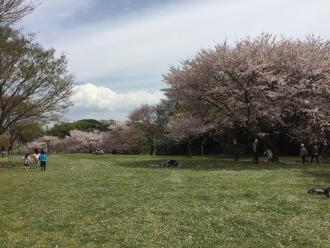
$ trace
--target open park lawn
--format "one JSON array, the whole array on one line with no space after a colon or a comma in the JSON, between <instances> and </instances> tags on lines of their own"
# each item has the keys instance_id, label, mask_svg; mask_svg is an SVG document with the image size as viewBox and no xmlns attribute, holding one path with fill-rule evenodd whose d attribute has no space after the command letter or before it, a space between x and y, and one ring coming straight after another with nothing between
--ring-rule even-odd
<instances>
[{"instance_id":1,"label":"open park lawn","mask_svg":"<svg viewBox=\"0 0 330 248\"><path fill-rule=\"evenodd\" d=\"M298 158L287 158L284 163L267 166L255 166L247 160L236 163L223 157L214 158L192 158L178 157L181 168L160 168L156 165L167 157L132 156L98 156L86 154L73 155L50 155L45 174L31 165L30 171L26 173L16 157L17 166L9 166L7 158L0 159L0 247L190 247L330 247L330 200L323 195L307 195L309 187L330 185L330 164L310 165L304 167L298 163Z\"/></svg>"}]
</instances>

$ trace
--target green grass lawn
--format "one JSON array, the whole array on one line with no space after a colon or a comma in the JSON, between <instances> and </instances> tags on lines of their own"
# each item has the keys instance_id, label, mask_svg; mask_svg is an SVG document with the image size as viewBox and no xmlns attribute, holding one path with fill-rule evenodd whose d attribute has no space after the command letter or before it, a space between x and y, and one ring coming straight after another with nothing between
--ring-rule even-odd
<instances>
[{"instance_id":1,"label":"green grass lawn","mask_svg":"<svg viewBox=\"0 0 330 248\"><path fill-rule=\"evenodd\" d=\"M224 157L210 158L176 158L183 167L177 168L158 168L157 164L167 158L163 157L135 156L101 156L74 154L76 155L50 155L46 173L32 167L26 174L21 163L16 166L10 166L7 159L0 159L0 247L190 247L330 247L330 200L321 195L312 196L305 193L310 187L330 185L330 164L310 165L303 167L293 159L287 159L285 163L268 166L255 166L248 160L237 163Z\"/></svg>"}]
</instances>

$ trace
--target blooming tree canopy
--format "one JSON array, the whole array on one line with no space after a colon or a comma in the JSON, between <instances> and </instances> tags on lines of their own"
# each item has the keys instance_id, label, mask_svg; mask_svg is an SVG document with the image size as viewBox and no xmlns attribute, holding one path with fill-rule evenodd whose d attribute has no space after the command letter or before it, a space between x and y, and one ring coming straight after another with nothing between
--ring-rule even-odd
<instances>
[{"instance_id":1,"label":"blooming tree canopy","mask_svg":"<svg viewBox=\"0 0 330 248\"><path fill-rule=\"evenodd\" d=\"M244 126L256 125L260 122L267 122L272 129L279 125L297 129L291 125L296 118L300 116L302 130L318 126L318 130L324 130L329 128L330 72L330 42L312 36L302 40L277 39L270 34L264 34L255 39L247 39L236 42L235 46L230 46L227 42L217 45L213 50L202 50L193 58L185 61L178 67L172 67L164 79L168 86L164 91L170 99L174 99L188 112L214 122L217 126L228 127L235 125ZM298 132L290 132L293 138L299 139Z\"/></svg>"}]
</instances>

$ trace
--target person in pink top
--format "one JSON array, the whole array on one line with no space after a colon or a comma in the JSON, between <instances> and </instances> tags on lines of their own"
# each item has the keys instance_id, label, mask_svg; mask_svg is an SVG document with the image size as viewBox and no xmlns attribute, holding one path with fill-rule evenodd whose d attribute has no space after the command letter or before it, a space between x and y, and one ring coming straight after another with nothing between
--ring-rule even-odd
<instances>
[{"instance_id":1,"label":"person in pink top","mask_svg":"<svg viewBox=\"0 0 330 248\"><path fill-rule=\"evenodd\" d=\"M36 167L40 167L39 156L40 156L39 149L34 149L33 157L34 159L35 165Z\"/></svg>"}]
</instances>

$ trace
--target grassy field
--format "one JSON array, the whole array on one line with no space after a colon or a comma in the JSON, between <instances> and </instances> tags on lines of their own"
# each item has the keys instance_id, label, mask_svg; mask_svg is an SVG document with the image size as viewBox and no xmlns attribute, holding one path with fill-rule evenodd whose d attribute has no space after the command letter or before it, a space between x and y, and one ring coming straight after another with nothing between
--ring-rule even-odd
<instances>
[{"instance_id":1,"label":"grassy field","mask_svg":"<svg viewBox=\"0 0 330 248\"><path fill-rule=\"evenodd\" d=\"M312 196L305 193L310 187L330 185L330 164L301 166L293 160L287 159L285 163L268 166L255 166L249 161L234 162L224 158L190 158L178 157L181 168L160 168L156 166L167 157L133 156L99 156L75 154L76 155L51 155L45 173L32 167L27 174L22 165L10 166L7 159L0 159L0 247L190 247L330 247L330 200L321 195Z\"/></svg>"}]
</instances>

